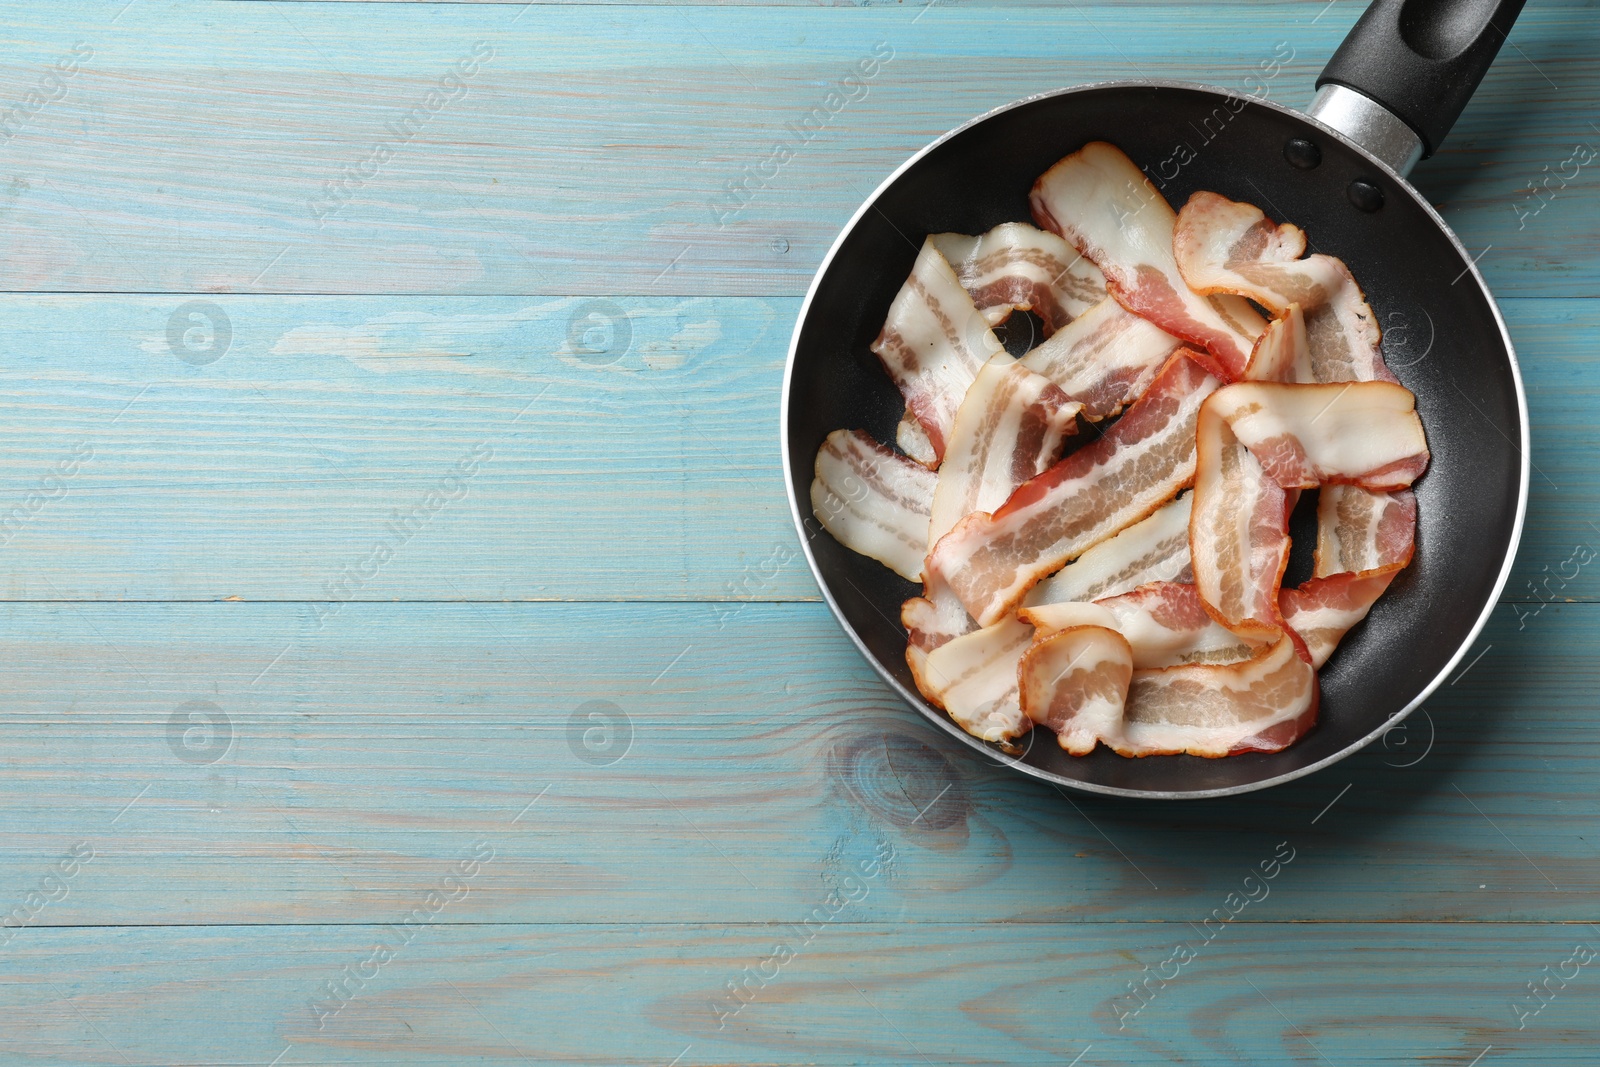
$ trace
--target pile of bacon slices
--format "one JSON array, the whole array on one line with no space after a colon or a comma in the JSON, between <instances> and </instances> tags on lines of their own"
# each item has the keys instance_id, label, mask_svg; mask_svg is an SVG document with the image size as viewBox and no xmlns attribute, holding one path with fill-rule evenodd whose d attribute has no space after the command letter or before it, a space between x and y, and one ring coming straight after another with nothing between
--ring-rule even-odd
<instances>
[{"instance_id":1,"label":"pile of bacon slices","mask_svg":"<svg viewBox=\"0 0 1600 1067\"><path fill-rule=\"evenodd\" d=\"M1186 753L1209 757L1285 748L1312 727L1318 710L1317 670L1412 557L1417 509L1410 486L1430 460L1413 396L1383 364L1374 314L1344 263L1324 254L1305 255L1306 234L1250 205L1199 192L1176 214L1119 148L1097 141L1062 159L1035 182L1030 199L1037 227L1011 222L980 236L928 236L873 348L907 401L894 452L859 430L830 433L817 457L812 509L836 540L925 586L902 610L910 668L922 693L977 738L1008 743L1038 724L1052 730L1067 753L1086 755L1100 742L1124 757ZM1320 487L1314 576L1299 587L1281 587L1289 553L1288 518L1302 490ZM991 329L1018 308L1038 315L1047 337L1019 359L1008 354Z\"/></svg>"}]
</instances>

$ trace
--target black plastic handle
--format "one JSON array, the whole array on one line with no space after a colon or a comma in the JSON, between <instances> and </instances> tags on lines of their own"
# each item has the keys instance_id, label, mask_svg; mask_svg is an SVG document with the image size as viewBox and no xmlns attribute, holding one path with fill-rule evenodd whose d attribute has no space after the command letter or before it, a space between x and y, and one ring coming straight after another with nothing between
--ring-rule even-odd
<instances>
[{"instance_id":1,"label":"black plastic handle","mask_svg":"<svg viewBox=\"0 0 1600 1067\"><path fill-rule=\"evenodd\" d=\"M1526 0L1375 0L1354 26L1317 80L1317 87L1330 83L1346 86L1383 105L1415 130L1424 143L1424 158L1435 153L1493 61Z\"/></svg>"}]
</instances>

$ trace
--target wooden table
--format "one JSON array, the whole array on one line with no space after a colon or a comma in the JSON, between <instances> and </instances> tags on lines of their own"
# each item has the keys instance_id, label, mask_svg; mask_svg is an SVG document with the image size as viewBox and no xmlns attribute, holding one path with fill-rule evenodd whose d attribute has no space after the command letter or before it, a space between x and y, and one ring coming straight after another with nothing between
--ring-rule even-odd
<instances>
[{"instance_id":1,"label":"wooden table","mask_svg":"<svg viewBox=\"0 0 1600 1067\"><path fill-rule=\"evenodd\" d=\"M1600 146L1596 5L1568 0L1534 2L1445 150L1416 173L1498 293L1528 376L1537 468L1519 571L1469 665L1401 732L1335 768L1261 795L1161 806L1064 795L971 758L898 703L846 641L798 557L778 466L780 368L801 295L827 245L864 195L907 155L964 118L1029 93L1093 79L1166 75L1239 88L1264 58L1289 56L1269 95L1303 107L1319 68L1361 9L1357 0L1207 4L916 2L844 6L109 2L4 5L0 379L0 547L4 599L0 835L0 1064L1144 1064L1592 1064L1600 1060L1597 838L1600 450L1600 165L1562 166L1577 145ZM830 98L861 58L877 52L878 72Z\"/></svg>"}]
</instances>

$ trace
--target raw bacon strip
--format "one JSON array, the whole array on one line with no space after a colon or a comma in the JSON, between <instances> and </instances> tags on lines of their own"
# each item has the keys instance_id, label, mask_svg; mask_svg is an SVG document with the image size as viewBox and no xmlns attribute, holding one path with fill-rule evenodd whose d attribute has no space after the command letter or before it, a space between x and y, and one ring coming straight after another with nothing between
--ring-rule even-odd
<instances>
[{"instance_id":1,"label":"raw bacon strip","mask_svg":"<svg viewBox=\"0 0 1600 1067\"><path fill-rule=\"evenodd\" d=\"M893 301L883 329L871 347L905 397L907 406L924 429L935 458L942 458L959 404L980 368L1001 345L931 238L925 241L912 272Z\"/></svg>"},{"instance_id":2,"label":"raw bacon strip","mask_svg":"<svg viewBox=\"0 0 1600 1067\"><path fill-rule=\"evenodd\" d=\"M1023 601L1029 606L1078 601L1090 601L1123 593L1154 581L1186 581L1191 576L1189 534L1192 494L1185 494L1109 539L1093 547L1051 577L1034 586Z\"/></svg>"},{"instance_id":3,"label":"raw bacon strip","mask_svg":"<svg viewBox=\"0 0 1600 1067\"><path fill-rule=\"evenodd\" d=\"M1213 621L1191 584L1156 582L1129 593L1091 603L1062 603L1020 609L1017 616L1035 626L1036 642L1062 629L1078 626L1099 626L1118 631L1130 644L1135 669L1152 669L1188 663L1231 663L1250 658L1259 648Z\"/></svg>"},{"instance_id":4,"label":"raw bacon strip","mask_svg":"<svg viewBox=\"0 0 1600 1067\"><path fill-rule=\"evenodd\" d=\"M1101 627L1114 630L1118 628L1116 617L1105 607L1093 602L1066 602L1020 608L1016 616L1035 627L1035 642L1040 641L1061 630L1076 627Z\"/></svg>"},{"instance_id":5,"label":"raw bacon strip","mask_svg":"<svg viewBox=\"0 0 1600 1067\"><path fill-rule=\"evenodd\" d=\"M1194 292L1183 280L1172 254L1176 214L1127 156L1110 144L1094 141L1056 163L1034 183L1030 198L1035 221L1044 228L1060 234L1096 263L1106 276L1108 292L1126 308L1174 335L1206 349L1221 374L1231 381L1243 375L1254 340L1265 324L1247 302L1236 296L1207 297Z\"/></svg>"},{"instance_id":6,"label":"raw bacon strip","mask_svg":"<svg viewBox=\"0 0 1600 1067\"><path fill-rule=\"evenodd\" d=\"M1314 560L1314 577L1323 578L1342 573L1370 571L1396 564L1403 567L1409 563L1413 553L1417 509L1415 495L1408 490L1391 493L1375 493L1355 486L1331 485L1321 489L1318 504L1318 538Z\"/></svg>"},{"instance_id":7,"label":"raw bacon strip","mask_svg":"<svg viewBox=\"0 0 1600 1067\"><path fill-rule=\"evenodd\" d=\"M1181 341L1106 297L1020 359L1024 365L1050 379L1084 406L1083 417L1095 422L1120 412L1123 406L1143 393L1168 358L1181 346Z\"/></svg>"},{"instance_id":8,"label":"raw bacon strip","mask_svg":"<svg viewBox=\"0 0 1600 1067\"><path fill-rule=\"evenodd\" d=\"M1283 488L1310 488L1323 483L1357 484L1376 491L1406 488L1426 467L1429 457L1422 425L1414 409L1415 395L1395 383L1371 381L1336 384L1283 384L1247 381L1220 389L1206 402L1259 461L1267 476Z\"/></svg>"},{"instance_id":9,"label":"raw bacon strip","mask_svg":"<svg viewBox=\"0 0 1600 1067\"><path fill-rule=\"evenodd\" d=\"M1251 298L1278 316L1297 303L1305 312L1311 343L1308 349L1315 374L1304 381L1395 380L1378 354L1381 335L1373 313L1343 261L1320 253L1302 259L1306 248L1305 233L1291 223L1274 224L1259 208L1208 192L1196 192L1178 214L1173 240L1174 258L1183 278L1196 293L1227 294Z\"/></svg>"},{"instance_id":10,"label":"raw bacon strip","mask_svg":"<svg viewBox=\"0 0 1600 1067\"><path fill-rule=\"evenodd\" d=\"M862 431L837 430L827 436L817 455L811 498L814 516L844 547L882 562L910 581L920 579L927 547L927 533L936 481L934 473L884 448Z\"/></svg>"},{"instance_id":11,"label":"raw bacon strip","mask_svg":"<svg viewBox=\"0 0 1600 1067\"><path fill-rule=\"evenodd\" d=\"M918 463L931 469L939 466L939 458L935 453L924 429L911 411L908 408L897 427L896 436L896 444L907 456Z\"/></svg>"},{"instance_id":12,"label":"raw bacon strip","mask_svg":"<svg viewBox=\"0 0 1600 1067\"><path fill-rule=\"evenodd\" d=\"M1251 751L1278 752L1305 733L1315 722L1318 703L1317 672L1298 652L1294 641L1287 632L1245 661L1227 665L1184 665L1155 670L1135 670L1131 679L1121 738L1106 738L1107 745L1123 756L1188 754L1213 758Z\"/></svg>"},{"instance_id":13,"label":"raw bacon strip","mask_svg":"<svg viewBox=\"0 0 1600 1067\"><path fill-rule=\"evenodd\" d=\"M931 702L947 711L964 730L985 741L1004 741L1027 732L1032 726L1021 710L1018 694L1018 661L1032 641L1033 627L1009 615L996 624L953 639L928 652L907 659L919 689Z\"/></svg>"},{"instance_id":14,"label":"raw bacon strip","mask_svg":"<svg viewBox=\"0 0 1600 1067\"><path fill-rule=\"evenodd\" d=\"M1385 591L1404 565L1393 564L1374 570L1360 573L1348 572L1309 580L1297 588L1283 589L1280 596L1283 614L1290 628L1299 635L1309 651L1313 666L1321 668L1347 632L1367 615L1371 607Z\"/></svg>"},{"instance_id":15,"label":"raw bacon strip","mask_svg":"<svg viewBox=\"0 0 1600 1067\"><path fill-rule=\"evenodd\" d=\"M1291 304L1285 312L1269 323L1257 341L1244 376L1245 380L1287 383L1309 383L1317 381L1311 359L1304 314L1298 304Z\"/></svg>"},{"instance_id":16,"label":"raw bacon strip","mask_svg":"<svg viewBox=\"0 0 1600 1067\"><path fill-rule=\"evenodd\" d=\"M992 515L980 513L967 517L933 547L924 573L951 589L980 625L989 625L1008 615L1032 585L1067 561L1151 513L1188 484L1194 475L1194 428L1202 401L1219 383L1184 349L1171 358L1147 391L1102 438L1082 448L1020 488Z\"/></svg>"},{"instance_id":17,"label":"raw bacon strip","mask_svg":"<svg viewBox=\"0 0 1600 1067\"><path fill-rule=\"evenodd\" d=\"M1119 737L1133 666L1130 645L1116 630L1092 625L1079 625L1060 630L1031 646L1021 658L1018 670L1020 705L1029 719L1054 731L1061 747L1072 755L1088 755L1100 740Z\"/></svg>"},{"instance_id":18,"label":"raw bacon strip","mask_svg":"<svg viewBox=\"0 0 1600 1067\"><path fill-rule=\"evenodd\" d=\"M1217 405L1208 400L1201 408L1197 429L1197 461L1190 535L1195 588L1218 621L1235 633L1258 640L1269 640L1282 632L1277 593L1289 556L1288 520L1291 504L1283 488L1274 482L1252 454L1238 441Z\"/></svg>"},{"instance_id":19,"label":"raw bacon strip","mask_svg":"<svg viewBox=\"0 0 1600 1067\"><path fill-rule=\"evenodd\" d=\"M1004 223L978 237L946 232L928 238L939 249L990 324L1003 322L1014 309L1033 311L1042 320L1047 337L1106 296L1105 278L1096 266L1058 236L1023 223Z\"/></svg>"},{"instance_id":20,"label":"raw bacon strip","mask_svg":"<svg viewBox=\"0 0 1600 1067\"><path fill-rule=\"evenodd\" d=\"M902 604L901 620L908 632L908 642L911 647L926 653L956 637L972 632L976 626L958 600L946 590L926 590L926 596L910 598Z\"/></svg>"},{"instance_id":21,"label":"raw bacon strip","mask_svg":"<svg viewBox=\"0 0 1600 1067\"><path fill-rule=\"evenodd\" d=\"M1113 615L1117 630L1126 637L1134 651L1134 667L1140 670L1201 663L1233 663L1248 659L1260 649L1211 619L1193 585L1168 582L1151 583L1129 593L1097 601L1097 605Z\"/></svg>"},{"instance_id":22,"label":"raw bacon strip","mask_svg":"<svg viewBox=\"0 0 1600 1067\"><path fill-rule=\"evenodd\" d=\"M928 544L934 543L969 513L992 511L1006 501L1018 486L1050 467L1061 455L1066 437L1077 432L1076 417L1083 405L1071 400L1057 385L1001 352L995 355L978 373L958 412L934 491Z\"/></svg>"}]
</instances>

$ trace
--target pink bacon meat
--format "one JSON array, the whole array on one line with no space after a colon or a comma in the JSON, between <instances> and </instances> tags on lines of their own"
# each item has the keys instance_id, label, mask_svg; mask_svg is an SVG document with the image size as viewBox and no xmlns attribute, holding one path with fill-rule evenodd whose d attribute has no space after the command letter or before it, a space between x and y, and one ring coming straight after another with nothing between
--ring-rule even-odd
<instances>
[{"instance_id":1,"label":"pink bacon meat","mask_svg":"<svg viewBox=\"0 0 1600 1067\"><path fill-rule=\"evenodd\" d=\"M892 303L882 331L871 347L905 398L908 412L915 417L935 461L942 459L961 400L984 363L1002 346L932 239L925 241L909 276ZM916 434L904 430L900 436L917 447Z\"/></svg>"},{"instance_id":2,"label":"pink bacon meat","mask_svg":"<svg viewBox=\"0 0 1600 1067\"><path fill-rule=\"evenodd\" d=\"M1094 141L1056 163L1035 184L1029 197L1036 223L1063 236L1099 267L1107 279L1108 292L1130 311L1144 317L1167 332L1206 350L1218 375L1236 381L1245 370L1254 340L1266 324L1244 299L1232 295L1206 296L1193 291L1183 280L1172 252L1176 214L1129 158L1113 145Z\"/></svg>"},{"instance_id":3,"label":"pink bacon meat","mask_svg":"<svg viewBox=\"0 0 1600 1067\"><path fill-rule=\"evenodd\" d=\"M1181 276L1196 293L1247 296L1280 317L1294 303L1305 313L1312 375L1300 381L1396 380L1380 358L1381 332L1371 309L1343 261L1320 253L1304 258L1306 239L1304 232L1290 223L1274 224L1259 208L1208 192L1196 192L1178 214L1173 239L1174 258Z\"/></svg>"},{"instance_id":4,"label":"pink bacon meat","mask_svg":"<svg viewBox=\"0 0 1600 1067\"><path fill-rule=\"evenodd\" d=\"M1296 588L1284 588L1280 594L1280 602L1287 625L1302 641L1308 650L1313 666L1319 668L1324 665L1346 633L1366 616L1373 605L1387 589L1404 565L1392 564L1372 571L1341 573L1327 577L1313 578Z\"/></svg>"},{"instance_id":5,"label":"pink bacon meat","mask_svg":"<svg viewBox=\"0 0 1600 1067\"><path fill-rule=\"evenodd\" d=\"M1318 536L1313 574L1319 578L1346 572L1370 571L1395 564L1403 566L1409 563L1413 552L1417 507L1415 495L1408 490L1378 494L1354 486L1330 485L1322 488L1318 503Z\"/></svg>"},{"instance_id":6,"label":"pink bacon meat","mask_svg":"<svg viewBox=\"0 0 1600 1067\"><path fill-rule=\"evenodd\" d=\"M990 625L1010 613L1031 586L1089 548L1153 512L1191 482L1194 472L1194 431L1201 403L1220 384L1184 349L1172 357L1143 396L1100 438L1021 486L997 512L969 515L934 546L924 570L926 579L950 589L980 625Z\"/></svg>"},{"instance_id":7,"label":"pink bacon meat","mask_svg":"<svg viewBox=\"0 0 1600 1067\"><path fill-rule=\"evenodd\" d=\"M1055 382L1065 393L1082 404L1084 418L1095 422L1120 413L1124 406L1142 394L1171 355L1183 342L1106 298L1022 357L1022 364Z\"/></svg>"},{"instance_id":8,"label":"pink bacon meat","mask_svg":"<svg viewBox=\"0 0 1600 1067\"><path fill-rule=\"evenodd\" d=\"M1023 656L1019 668L1019 704L1029 719L1054 731L1063 750L1085 756L1099 743L1127 757L1185 754L1215 758L1247 751L1278 751L1294 741L1315 723L1318 701L1316 674L1287 633L1260 647L1248 646L1211 623L1192 618L1189 587L1169 586L1151 591L1145 599L1158 602L1127 606L1118 614L1107 605L1060 605L1060 609L1096 609L1110 617L1098 626L1092 613L1080 611L1064 628L1045 631ZM1202 634L1216 634L1215 660L1141 669L1139 659L1160 659L1162 642L1174 648ZM1138 627L1133 615L1143 615L1146 625L1167 631L1168 637L1130 636L1120 626ZM1039 613L1057 608L1025 611L1024 616L1044 622Z\"/></svg>"},{"instance_id":9,"label":"pink bacon meat","mask_svg":"<svg viewBox=\"0 0 1600 1067\"><path fill-rule=\"evenodd\" d=\"M929 523L935 488L934 473L883 447L862 431L837 430L827 436L817 455L810 495L815 518L846 548L878 560L909 580L920 579L927 548Z\"/></svg>"},{"instance_id":10,"label":"pink bacon meat","mask_svg":"<svg viewBox=\"0 0 1600 1067\"><path fill-rule=\"evenodd\" d=\"M1374 382L1333 385L1284 385L1248 382L1222 388L1206 399L1198 418L1196 479L1190 531L1195 584L1209 611L1226 627L1248 637L1264 639L1285 628L1277 593L1289 552L1287 524L1290 502L1285 490L1341 481L1368 489L1401 489L1423 471L1429 458L1412 395L1397 384Z\"/></svg>"},{"instance_id":11,"label":"pink bacon meat","mask_svg":"<svg viewBox=\"0 0 1600 1067\"><path fill-rule=\"evenodd\" d=\"M1106 297L1105 277L1095 265L1060 237L1024 223L1003 223L979 237L953 233L936 234L928 238L943 255L985 319L993 325L1005 320L1013 310L1029 310L1038 315L1048 336Z\"/></svg>"},{"instance_id":12,"label":"pink bacon meat","mask_svg":"<svg viewBox=\"0 0 1600 1067\"><path fill-rule=\"evenodd\" d=\"M1406 488L1426 469L1429 456L1422 424L1415 411L1415 397L1408 389L1393 383L1372 381L1314 385L1245 382L1219 389L1207 402L1260 463L1268 477L1284 488L1311 488L1324 483L1351 484L1378 491Z\"/></svg>"},{"instance_id":13,"label":"pink bacon meat","mask_svg":"<svg viewBox=\"0 0 1600 1067\"><path fill-rule=\"evenodd\" d=\"M1315 668L1301 656L1291 635L1285 634L1247 660L1230 665L1187 665L1133 672L1121 738L1106 743L1123 756L1186 754L1215 758L1246 752L1272 752L1281 750L1304 734L1315 723L1319 693Z\"/></svg>"},{"instance_id":14,"label":"pink bacon meat","mask_svg":"<svg viewBox=\"0 0 1600 1067\"><path fill-rule=\"evenodd\" d=\"M1130 643L1116 630L1091 624L1062 628L1029 647L1022 656L1018 669L1019 702L1029 720L1054 731L1061 747L1073 755L1088 755L1101 740L1120 739L1124 707L1133 670Z\"/></svg>"},{"instance_id":15,"label":"pink bacon meat","mask_svg":"<svg viewBox=\"0 0 1600 1067\"><path fill-rule=\"evenodd\" d=\"M928 652L908 648L908 663L919 690L972 735L988 741L1006 741L1029 731L1031 724L1020 708L1018 689L1018 662L1033 639L1033 627L1011 615L995 624L948 640Z\"/></svg>"},{"instance_id":16,"label":"pink bacon meat","mask_svg":"<svg viewBox=\"0 0 1600 1067\"><path fill-rule=\"evenodd\" d=\"M998 353L978 372L957 413L933 498L929 543L934 543L968 514L999 508L1018 486L1049 468L1060 457L1067 437L1077 432L1077 415L1084 405L1072 400L1054 383L1003 353Z\"/></svg>"}]
</instances>

